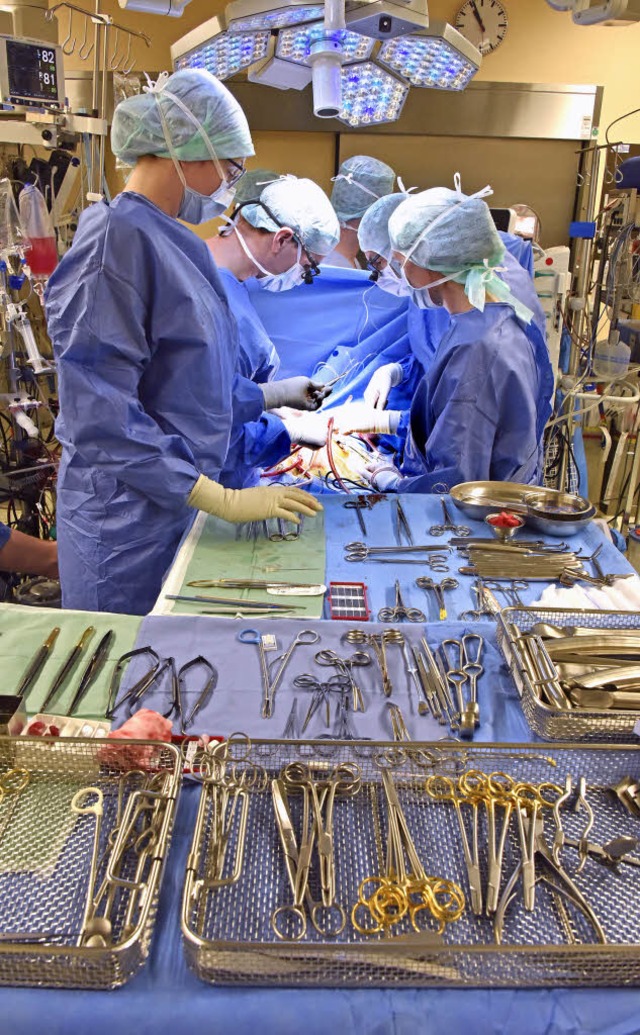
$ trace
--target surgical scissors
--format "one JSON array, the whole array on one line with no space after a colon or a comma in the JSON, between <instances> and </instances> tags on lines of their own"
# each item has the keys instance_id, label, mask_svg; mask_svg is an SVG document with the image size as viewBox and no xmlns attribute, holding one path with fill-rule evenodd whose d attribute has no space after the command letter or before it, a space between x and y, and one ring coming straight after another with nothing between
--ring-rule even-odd
<instances>
[{"instance_id":1,"label":"surgical scissors","mask_svg":"<svg viewBox=\"0 0 640 1035\"><path fill-rule=\"evenodd\" d=\"M444 521L442 525L435 524L430 527L429 534L436 537L441 536L446 532L451 532L456 536L465 538L471 535L471 529L465 525L455 525L452 520L444 499L441 496L440 500L443 512Z\"/></svg>"},{"instance_id":2,"label":"surgical scissors","mask_svg":"<svg viewBox=\"0 0 640 1035\"><path fill-rule=\"evenodd\" d=\"M199 695L188 716L182 719L182 732L193 723L196 716L208 702L217 684L218 678L218 672L210 662L203 656L199 655L184 664L177 673L177 679L180 696L185 692L185 676L193 667L202 666L208 673Z\"/></svg>"},{"instance_id":3,"label":"surgical scissors","mask_svg":"<svg viewBox=\"0 0 640 1035\"><path fill-rule=\"evenodd\" d=\"M430 590L434 592L439 608L439 619L442 621L447 619L447 612L444 594L444 590L452 590L458 588L459 584L455 578L447 577L438 583L432 578L422 576L416 579L416 586L426 592Z\"/></svg>"},{"instance_id":4,"label":"surgical scissors","mask_svg":"<svg viewBox=\"0 0 640 1035\"><path fill-rule=\"evenodd\" d=\"M406 607L402 598L399 581L395 581L395 601L393 607L384 607L378 613L378 620L382 622L394 622L401 621L405 619L411 622L418 623L427 621L425 615L421 610L416 608Z\"/></svg>"},{"instance_id":5,"label":"surgical scissors","mask_svg":"<svg viewBox=\"0 0 640 1035\"><path fill-rule=\"evenodd\" d=\"M311 645L317 643L320 638L317 632L313 630L308 629L298 632L288 648L278 660L280 664L271 682L270 688L271 708L273 710L275 694L281 682L292 655L296 647L302 645Z\"/></svg>"}]
</instances>

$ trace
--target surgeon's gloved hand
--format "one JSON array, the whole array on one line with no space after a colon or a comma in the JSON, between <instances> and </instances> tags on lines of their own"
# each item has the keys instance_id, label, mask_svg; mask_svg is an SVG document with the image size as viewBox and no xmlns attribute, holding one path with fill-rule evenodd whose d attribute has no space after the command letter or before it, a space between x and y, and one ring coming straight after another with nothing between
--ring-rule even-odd
<instances>
[{"instance_id":1,"label":"surgeon's gloved hand","mask_svg":"<svg viewBox=\"0 0 640 1035\"><path fill-rule=\"evenodd\" d=\"M381 493L397 491L397 486L401 476L397 469L393 465L384 463L371 466L367 468L371 486Z\"/></svg>"},{"instance_id":2,"label":"surgeon's gloved hand","mask_svg":"<svg viewBox=\"0 0 640 1035\"><path fill-rule=\"evenodd\" d=\"M278 414L282 420L290 437L292 443L318 448L326 444L329 415L324 413L296 413L286 410L281 410Z\"/></svg>"},{"instance_id":3,"label":"surgeon's gloved hand","mask_svg":"<svg viewBox=\"0 0 640 1035\"><path fill-rule=\"evenodd\" d=\"M303 375L280 380L269 381L260 385L264 398L266 411L282 406L288 406L301 410L313 411L318 409L326 397L332 393L330 388Z\"/></svg>"},{"instance_id":4,"label":"surgeon's gloved hand","mask_svg":"<svg viewBox=\"0 0 640 1035\"><path fill-rule=\"evenodd\" d=\"M259 487L236 490L224 488L217 482L201 474L187 498L187 504L195 509L199 509L233 523L242 523L273 518L280 518L299 525L298 514L313 516L323 508L319 502L308 493L294 487L277 486Z\"/></svg>"},{"instance_id":5,"label":"surgeon's gloved hand","mask_svg":"<svg viewBox=\"0 0 640 1035\"><path fill-rule=\"evenodd\" d=\"M396 434L402 411L384 410L377 409L365 403L352 403L332 411L335 418L335 427L342 433L359 432L381 434Z\"/></svg>"},{"instance_id":6,"label":"surgeon's gloved hand","mask_svg":"<svg viewBox=\"0 0 640 1035\"><path fill-rule=\"evenodd\" d=\"M389 394L392 388L400 384L403 379L403 370L401 365L397 363L390 363L378 368L373 374L363 394L363 402L367 405L377 409L385 409Z\"/></svg>"}]
</instances>

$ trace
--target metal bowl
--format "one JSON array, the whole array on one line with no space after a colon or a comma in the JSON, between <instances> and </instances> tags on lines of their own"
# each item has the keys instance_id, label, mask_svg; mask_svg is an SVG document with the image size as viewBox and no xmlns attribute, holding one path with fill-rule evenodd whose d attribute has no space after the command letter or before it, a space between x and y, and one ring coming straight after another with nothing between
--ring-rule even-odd
<instances>
[{"instance_id":1,"label":"metal bowl","mask_svg":"<svg viewBox=\"0 0 640 1035\"><path fill-rule=\"evenodd\" d=\"M451 491L451 497L456 507L471 519L482 520L498 508L508 510L523 517L527 526L548 535L561 537L574 535L588 524L596 514L596 508L588 501L579 496L550 489L510 482L485 481L458 484Z\"/></svg>"}]
</instances>

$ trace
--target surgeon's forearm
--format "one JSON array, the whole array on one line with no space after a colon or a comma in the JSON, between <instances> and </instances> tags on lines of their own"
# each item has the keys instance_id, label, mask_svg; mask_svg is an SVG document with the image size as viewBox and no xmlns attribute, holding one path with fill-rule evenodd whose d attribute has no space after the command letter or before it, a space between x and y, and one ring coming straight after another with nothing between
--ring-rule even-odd
<instances>
[{"instance_id":1,"label":"surgeon's forearm","mask_svg":"<svg viewBox=\"0 0 640 1035\"><path fill-rule=\"evenodd\" d=\"M12 530L9 540L0 551L0 570L22 574L45 576L51 578L58 578L57 543L53 541L44 541L25 534L17 530Z\"/></svg>"}]
</instances>

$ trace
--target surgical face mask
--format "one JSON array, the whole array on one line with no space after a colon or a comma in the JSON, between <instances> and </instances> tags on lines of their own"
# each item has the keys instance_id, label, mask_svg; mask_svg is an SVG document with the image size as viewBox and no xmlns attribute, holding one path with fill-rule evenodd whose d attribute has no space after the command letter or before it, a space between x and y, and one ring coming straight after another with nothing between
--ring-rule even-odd
<instances>
[{"instance_id":1,"label":"surgical face mask","mask_svg":"<svg viewBox=\"0 0 640 1035\"><path fill-rule=\"evenodd\" d=\"M409 281L406 272L406 263L409 259L405 259L401 268L401 277L404 284L413 303L420 309L429 309L440 308L441 306L434 302L430 294L430 290L453 279L453 276L445 276L434 282L427 287L415 288Z\"/></svg>"},{"instance_id":2,"label":"surgical face mask","mask_svg":"<svg viewBox=\"0 0 640 1035\"><path fill-rule=\"evenodd\" d=\"M300 286L304 281L305 270L299 259L301 252L300 246L298 246L298 259L290 269L280 274L268 274L258 281L265 290L273 292L279 292L288 290Z\"/></svg>"},{"instance_id":3,"label":"surgical face mask","mask_svg":"<svg viewBox=\"0 0 640 1035\"><path fill-rule=\"evenodd\" d=\"M267 270L255 257L234 222L230 220L230 226L235 232L243 250L250 260L264 276L258 279L260 284L266 291L277 292L289 290L302 284L305 271L300 261L302 249L300 243L298 243L296 262L287 270L281 273L275 274Z\"/></svg>"},{"instance_id":4,"label":"surgical face mask","mask_svg":"<svg viewBox=\"0 0 640 1035\"><path fill-rule=\"evenodd\" d=\"M168 150L183 187L183 196L176 217L193 224L198 224L215 218L223 214L233 201L236 191L227 180L223 169L209 137L200 122L178 97L160 86L160 79L152 91L155 96ZM188 120L198 129L221 181L217 189L210 195L204 195L187 185L183 170L173 145L169 128L162 105L162 96L168 97L183 113Z\"/></svg>"},{"instance_id":5,"label":"surgical face mask","mask_svg":"<svg viewBox=\"0 0 640 1035\"><path fill-rule=\"evenodd\" d=\"M396 297L406 297L410 292L408 285L387 265L384 270L380 271L375 282L376 286L380 288L387 293Z\"/></svg>"},{"instance_id":6,"label":"surgical face mask","mask_svg":"<svg viewBox=\"0 0 640 1035\"><path fill-rule=\"evenodd\" d=\"M192 224L199 224L213 219L223 214L231 204L235 195L235 189L230 187L225 179L211 195L204 195L191 188L184 181L183 188L183 197L177 215L181 219Z\"/></svg>"}]
</instances>

